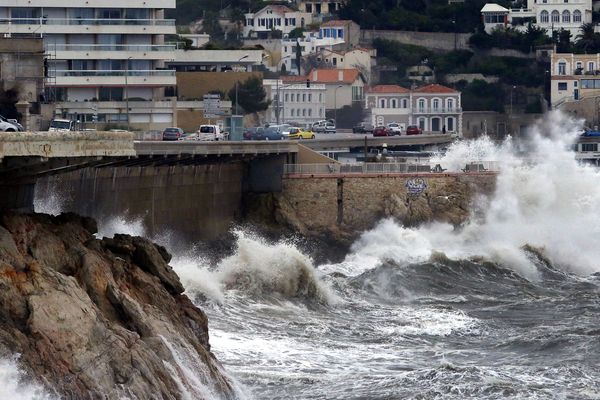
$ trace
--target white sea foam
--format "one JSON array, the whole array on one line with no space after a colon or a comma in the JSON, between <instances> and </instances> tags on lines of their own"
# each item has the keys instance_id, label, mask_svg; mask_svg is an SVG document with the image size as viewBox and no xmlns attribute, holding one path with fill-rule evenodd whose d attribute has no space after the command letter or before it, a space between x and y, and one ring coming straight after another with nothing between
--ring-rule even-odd
<instances>
[{"instance_id":1,"label":"white sea foam","mask_svg":"<svg viewBox=\"0 0 600 400\"><path fill-rule=\"evenodd\" d=\"M9 359L0 359L0 399L13 400L58 400L58 398L50 394L40 385L36 383L28 381L28 379L18 367L17 358L11 358Z\"/></svg>"},{"instance_id":2,"label":"white sea foam","mask_svg":"<svg viewBox=\"0 0 600 400\"><path fill-rule=\"evenodd\" d=\"M597 261L600 257L600 214L595 205L600 203L599 169L578 163L570 147L580 129L576 122L556 112L547 115L533 131L528 141L519 144L527 148L527 155L518 154L517 145L510 139L496 146L487 138L455 143L449 150L446 156L437 160L446 168L454 170L469 161L497 161L501 168L495 192L488 201L478 205L482 216L473 217L458 231L446 224L435 223L417 228L405 228L390 220L383 221L373 230L365 233L353 246L343 265L346 272L356 275L376 266L386 259L393 259L400 263L426 261L434 251L444 252L447 256L457 259L481 256L515 269L525 277L536 279L538 270L521 248L527 244L540 248L556 267L583 275L600 271Z\"/></svg>"}]
</instances>

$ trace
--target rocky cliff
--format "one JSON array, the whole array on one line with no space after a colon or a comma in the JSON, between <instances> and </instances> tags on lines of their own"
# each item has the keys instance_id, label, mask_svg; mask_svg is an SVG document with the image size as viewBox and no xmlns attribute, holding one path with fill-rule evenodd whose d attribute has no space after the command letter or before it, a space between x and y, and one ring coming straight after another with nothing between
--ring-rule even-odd
<instances>
[{"instance_id":1,"label":"rocky cliff","mask_svg":"<svg viewBox=\"0 0 600 400\"><path fill-rule=\"evenodd\" d=\"M0 216L0 355L6 356L19 353L22 367L40 381L49 385L64 399L179 399L183 398L206 399L235 397L230 383L210 350L206 315L192 304L178 278L169 265L170 256L164 248L139 237L118 234L113 238L96 239L96 221L70 214L55 217L39 214L26 215L6 213Z\"/></svg>"}]
</instances>

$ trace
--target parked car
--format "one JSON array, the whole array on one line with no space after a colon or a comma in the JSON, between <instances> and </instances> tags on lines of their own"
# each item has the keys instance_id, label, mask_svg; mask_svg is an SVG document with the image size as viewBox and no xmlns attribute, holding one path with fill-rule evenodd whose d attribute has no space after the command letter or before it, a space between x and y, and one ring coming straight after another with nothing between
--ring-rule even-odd
<instances>
[{"instance_id":1,"label":"parked car","mask_svg":"<svg viewBox=\"0 0 600 400\"><path fill-rule=\"evenodd\" d=\"M391 131L391 134L400 136L402 132L402 128L401 127L398 123L392 122L393 123L388 123L387 126L388 130Z\"/></svg>"},{"instance_id":2,"label":"parked car","mask_svg":"<svg viewBox=\"0 0 600 400\"><path fill-rule=\"evenodd\" d=\"M165 129L162 134L162 140L165 141L176 141L182 139L184 135L184 131L180 128L176 127L171 127Z\"/></svg>"},{"instance_id":3,"label":"parked car","mask_svg":"<svg viewBox=\"0 0 600 400\"><path fill-rule=\"evenodd\" d=\"M328 121L325 125L323 133L331 133L335 134L336 132L336 127L335 123Z\"/></svg>"},{"instance_id":4,"label":"parked car","mask_svg":"<svg viewBox=\"0 0 600 400\"><path fill-rule=\"evenodd\" d=\"M8 119L1 115L0 116L0 121L9 123L10 124L14 125L17 131L24 131L24 127L15 119Z\"/></svg>"},{"instance_id":5,"label":"parked car","mask_svg":"<svg viewBox=\"0 0 600 400\"><path fill-rule=\"evenodd\" d=\"M421 128L415 125L409 125L406 130L406 134L409 135L415 135L422 134L423 132Z\"/></svg>"},{"instance_id":6,"label":"parked car","mask_svg":"<svg viewBox=\"0 0 600 400\"><path fill-rule=\"evenodd\" d=\"M387 127L383 126L377 126L373 131L373 135L374 137L383 136L391 136L392 134L390 130Z\"/></svg>"},{"instance_id":7,"label":"parked car","mask_svg":"<svg viewBox=\"0 0 600 400\"><path fill-rule=\"evenodd\" d=\"M325 131L325 127L328 121L324 120L323 120L313 123L312 127L312 131L315 132L323 132Z\"/></svg>"},{"instance_id":8,"label":"parked car","mask_svg":"<svg viewBox=\"0 0 600 400\"><path fill-rule=\"evenodd\" d=\"M48 131L51 132L66 132L75 130L75 121L70 120L66 119L58 119L56 118L51 121ZM5 130L3 129L0 127L1 130Z\"/></svg>"},{"instance_id":9,"label":"parked car","mask_svg":"<svg viewBox=\"0 0 600 400\"><path fill-rule=\"evenodd\" d=\"M253 139L253 135L256 133L257 127L248 127L250 128L245 128L243 132L243 139L246 140L251 140Z\"/></svg>"},{"instance_id":10,"label":"parked car","mask_svg":"<svg viewBox=\"0 0 600 400\"><path fill-rule=\"evenodd\" d=\"M361 123L353 127L353 133L357 133L361 134L368 133L372 133L374 128L373 127L372 125L364 123Z\"/></svg>"},{"instance_id":11,"label":"parked car","mask_svg":"<svg viewBox=\"0 0 600 400\"><path fill-rule=\"evenodd\" d=\"M278 129L268 127L270 128L264 128L262 132L262 135L263 139L261 140L281 140L285 139L283 135L278 131Z\"/></svg>"},{"instance_id":12,"label":"parked car","mask_svg":"<svg viewBox=\"0 0 600 400\"><path fill-rule=\"evenodd\" d=\"M315 134L311 131L309 130L305 130L301 128L294 127L289 130L287 135L283 134L285 135L287 139L313 139L315 138Z\"/></svg>"}]
</instances>

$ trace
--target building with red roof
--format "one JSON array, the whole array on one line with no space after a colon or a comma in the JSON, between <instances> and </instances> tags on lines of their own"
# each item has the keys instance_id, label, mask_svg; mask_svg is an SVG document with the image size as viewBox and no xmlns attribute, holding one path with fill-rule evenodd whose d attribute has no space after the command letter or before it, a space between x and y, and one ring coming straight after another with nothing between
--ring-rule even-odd
<instances>
[{"instance_id":1,"label":"building with red roof","mask_svg":"<svg viewBox=\"0 0 600 400\"><path fill-rule=\"evenodd\" d=\"M409 125L419 126L423 131L443 133L455 133L462 137L462 120L461 93L455 89L437 84L430 84L423 86L409 89L396 85L377 85L368 89L366 96L366 108L370 111L372 124L375 126L386 125L390 123L398 123L404 132Z\"/></svg>"}]
</instances>

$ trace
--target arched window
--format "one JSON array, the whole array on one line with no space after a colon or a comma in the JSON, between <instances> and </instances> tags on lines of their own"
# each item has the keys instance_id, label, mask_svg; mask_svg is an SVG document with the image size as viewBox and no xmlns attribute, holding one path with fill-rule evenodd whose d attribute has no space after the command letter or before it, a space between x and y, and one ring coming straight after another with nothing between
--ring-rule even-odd
<instances>
[{"instance_id":1,"label":"arched window","mask_svg":"<svg viewBox=\"0 0 600 400\"><path fill-rule=\"evenodd\" d=\"M448 99L447 102L447 108L449 111L453 111L454 107L454 99Z\"/></svg>"},{"instance_id":2,"label":"arched window","mask_svg":"<svg viewBox=\"0 0 600 400\"><path fill-rule=\"evenodd\" d=\"M574 23L577 22L581 22L582 18L581 17L581 12L578 10L574 10L573 13L572 19Z\"/></svg>"},{"instance_id":3,"label":"arched window","mask_svg":"<svg viewBox=\"0 0 600 400\"><path fill-rule=\"evenodd\" d=\"M548 23L549 21L549 13L545 10L543 10L540 14L540 22L543 23Z\"/></svg>"},{"instance_id":4,"label":"arched window","mask_svg":"<svg viewBox=\"0 0 600 400\"><path fill-rule=\"evenodd\" d=\"M424 111L425 107L425 99L419 99L418 102L418 107L419 111Z\"/></svg>"},{"instance_id":5,"label":"arched window","mask_svg":"<svg viewBox=\"0 0 600 400\"><path fill-rule=\"evenodd\" d=\"M432 107L434 111L438 111L440 107L440 103L439 99L433 99L432 103Z\"/></svg>"},{"instance_id":6,"label":"arched window","mask_svg":"<svg viewBox=\"0 0 600 400\"><path fill-rule=\"evenodd\" d=\"M294 117L295 111L292 107L291 112L291 116Z\"/></svg>"},{"instance_id":7,"label":"arched window","mask_svg":"<svg viewBox=\"0 0 600 400\"><path fill-rule=\"evenodd\" d=\"M386 99L382 99L384 98L380 99L380 108L386 108Z\"/></svg>"},{"instance_id":8,"label":"arched window","mask_svg":"<svg viewBox=\"0 0 600 400\"><path fill-rule=\"evenodd\" d=\"M560 15L558 11L557 10L553 10L551 14L551 21L555 23L560 22Z\"/></svg>"},{"instance_id":9,"label":"arched window","mask_svg":"<svg viewBox=\"0 0 600 400\"><path fill-rule=\"evenodd\" d=\"M570 23L571 19L571 16L570 11L566 10L564 10L562 14L562 22L565 23Z\"/></svg>"},{"instance_id":10,"label":"arched window","mask_svg":"<svg viewBox=\"0 0 600 400\"><path fill-rule=\"evenodd\" d=\"M402 102L402 108L408 108L408 101L407 99L403 99Z\"/></svg>"},{"instance_id":11,"label":"arched window","mask_svg":"<svg viewBox=\"0 0 600 400\"><path fill-rule=\"evenodd\" d=\"M448 132L452 132L455 131L455 118L451 117L448 117L446 123L446 129Z\"/></svg>"},{"instance_id":12,"label":"arched window","mask_svg":"<svg viewBox=\"0 0 600 400\"><path fill-rule=\"evenodd\" d=\"M425 131L426 129L426 119L422 117L418 119L418 125L421 130Z\"/></svg>"},{"instance_id":13,"label":"arched window","mask_svg":"<svg viewBox=\"0 0 600 400\"><path fill-rule=\"evenodd\" d=\"M397 99L392 99L391 102L390 108L398 108L397 103Z\"/></svg>"}]
</instances>

